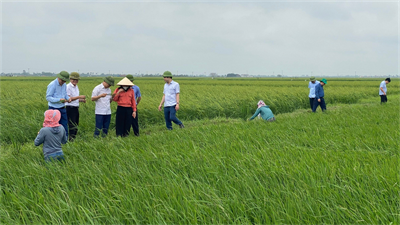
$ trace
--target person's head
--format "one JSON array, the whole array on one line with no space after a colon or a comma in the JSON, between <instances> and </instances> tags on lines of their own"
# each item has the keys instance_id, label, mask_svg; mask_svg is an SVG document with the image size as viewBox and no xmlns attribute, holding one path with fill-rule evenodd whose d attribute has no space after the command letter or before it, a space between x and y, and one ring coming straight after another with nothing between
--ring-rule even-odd
<instances>
[{"instance_id":1,"label":"person's head","mask_svg":"<svg viewBox=\"0 0 400 225\"><path fill-rule=\"evenodd\" d=\"M265 106L267 105L263 102L265 101L260 100L257 104L258 108Z\"/></svg>"},{"instance_id":2,"label":"person's head","mask_svg":"<svg viewBox=\"0 0 400 225\"><path fill-rule=\"evenodd\" d=\"M134 80L134 79L133 75L129 74L125 76L127 77L125 78L128 78L132 83Z\"/></svg>"},{"instance_id":3,"label":"person's head","mask_svg":"<svg viewBox=\"0 0 400 225\"><path fill-rule=\"evenodd\" d=\"M68 81L69 77L69 73L66 71L61 71L61 72L57 74L58 81L60 85L62 85Z\"/></svg>"},{"instance_id":4,"label":"person's head","mask_svg":"<svg viewBox=\"0 0 400 225\"><path fill-rule=\"evenodd\" d=\"M391 82L391 78L386 78L385 81L386 85L387 84Z\"/></svg>"},{"instance_id":5,"label":"person's head","mask_svg":"<svg viewBox=\"0 0 400 225\"><path fill-rule=\"evenodd\" d=\"M77 85L80 79L80 77L79 73L75 72L71 72L70 76L69 79L70 77L70 82L75 86Z\"/></svg>"},{"instance_id":6,"label":"person's head","mask_svg":"<svg viewBox=\"0 0 400 225\"><path fill-rule=\"evenodd\" d=\"M323 86L327 84L327 81L324 77L320 82L321 86Z\"/></svg>"},{"instance_id":7,"label":"person's head","mask_svg":"<svg viewBox=\"0 0 400 225\"><path fill-rule=\"evenodd\" d=\"M165 71L163 74L164 81L167 83L170 83L172 80L172 73L169 71Z\"/></svg>"},{"instance_id":8,"label":"person's head","mask_svg":"<svg viewBox=\"0 0 400 225\"><path fill-rule=\"evenodd\" d=\"M311 77L310 80L312 83L315 83L316 81L315 77Z\"/></svg>"},{"instance_id":9,"label":"person's head","mask_svg":"<svg viewBox=\"0 0 400 225\"><path fill-rule=\"evenodd\" d=\"M126 92L131 86L135 85L126 77L124 78L119 82L116 84L125 90Z\"/></svg>"},{"instance_id":10,"label":"person's head","mask_svg":"<svg viewBox=\"0 0 400 225\"><path fill-rule=\"evenodd\" d=\"M45 111L44 115L45 119L44 117L43 127L55 127L60 126L59 121L61 117L61 115L60 111L51 109L50 109L46 111Z\"/></svg>"},{"instance_id":11,"label":"person's head","mask_svg":"<svg viewBox=\"0 0 400 225\"><path fill-rule=\"evenodd\" d=\"M107 77L106 76L103 82L103 86L106 88L110 88L108 87L114 86L114 78L110 76Z\"/></svg>"}]
</instances>

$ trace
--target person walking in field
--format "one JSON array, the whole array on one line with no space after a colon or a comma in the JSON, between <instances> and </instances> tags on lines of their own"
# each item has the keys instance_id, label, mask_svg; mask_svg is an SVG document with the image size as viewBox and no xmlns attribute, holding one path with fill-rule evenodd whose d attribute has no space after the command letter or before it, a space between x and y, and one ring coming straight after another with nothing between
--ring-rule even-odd
<instances>
[{"instance_id":1,"label":"person walking in field","mask_svg":"<svg viewBox=\"0 0 400 225\"><path fill-rule=\"evenodd\" d=\"M116 135L118 136L125 137L129 135L131 124L132 126L132 121L136 116L136 105L134 89L130 88L134 85L129 79L125 77L118 84L120 87L115 90L113 94L113 101L117 102L118 104L116 115Z\"/></svg>"},{"instance_id":2,"label":"person walking in field","mask_svg":"<svg viewBox=\"0 0 400 225\"><path fill-rule=\"evenodd\" d=\"M107 135L111 119L111 109L110 105L112 101L111 91L110 87L114 85L114 78L110 77L106 77L102 83L98 85L93 89L92 94L91 100L96 102L95 110L95 114L96 126L94 134L94 137L98 137L101 130L103 137Z\"/></svg>"},{"instance_id":3,"label":"person walking in field","mask_svg":"<svg viewBox=\"0 0 400 225\"><path fill-rule=\"evenodd\" d=\"M315 97L315 87L318 83L318 81L314 78L316 77L311 77L309 83L308 88L310 89L309 94L309 99L311 111L313 108Z\"/></svg>"},{"instance_id":4,"label":"person walking in field","mask_svg":"<svg viewBox=\"0 0 400 225\"><path fill-rule=\"evenodd\" d=\"M47 87L46 95L46 99L48 102L48 108L51 109L55 109L59 111L60 111L61 115L59 123L63 126L66 132L66 136L68 137L68 121L67 114L65 106L65 102L71 103L71 98L67 95L66 86L66 81L68 81L69 77L69 73L66 71L61 71L58 75L57 73L57 78L50 83Z\"/></svg>"},{"instance_id":5,"label":"person walking in field","mask_svg":"<svg viewBox=\"0 0 400 225\"><path fill-rule=\"evenodd\" d=\"M67 95L70 97L71 101L69 104L69 102L65 102L68 121L69 135L69 141L73 141L75 138L78 130L79 120L79 106L80 102L85 103L86 103L86 96L84 95L78 95L80 94L79 90L78 85L77 85L80 79L80 75L76 72L72 72L70 75L70 82L66 87L67 91Z\"/></svg>"},{"instance_id":6,"label":"person walking in field","mask_svg":"<svg viewBox=\"0 0 400 225\"><path fill-rule=\"evenodd\" d=\"M135 136L139 136L139 132L138 115L138 109L136 109L136 117L132 119L132 128ZM135 96L136 108L141 100L141 95L140 88L136 85L134 84L132 87ZM129 74L125 77L127 78L132 82L134 81L134 77L131 75Z\"/></svg>"},{"instance_id":7,"label":"person walking in field","mask_svg":"<svg viewBox=\"0 0 400 225\"><path fill-rule=\"evenodd\" d=\"M318 106L320 106L322 111L324 111L326 110L326 106L324 98L324 91L323 86L327 84L327 81L324 77L315 87L315 96L313 108L312 112L316 112Z\"/></svg>"},{"instance_id":8,"label":"person walking in field","mask_svg":"<svg viewBox=\"0 0 400 225\"><path fill-rule=\"evenodd\" d=\"M59 110L50 109L50 110L45 111L44 116L43 128L39 131L37 136L34 142L35 146L39 146L39 145L43 144L43 152L45 161L52 161L50 160L58 161L65 161L64 156L61 145L67 143L66 131L63 126L58 123L61 117L61 114Z\"/></svg>"},{"instance_id":9,"label":"person walking in field","mask_svg":"<svg viewBox=\"0 0 400 225\"><path fill-rule=\"evenodd\" d=\"M251 121L252 120L259 115L261 115L261 117L264 121L265 120L269 122L273 122L277 120L275 118L273 114L273 113L269 107L261 100L257 103L258 108L254 114L250 119L247 120Z\"/></svg>"},{"instance_id":10,"label":"person walking in field","mask_svg":"<svg viewBox=\"0 0 400 225\"><path fill-rule=\"evenodd\" d=\"M166 126L168 130L173 130L171 121L178 125L179 125L180 128L184 128L184 126L182 122L176 117L176 113L179 109L180 89L180 87L178 83L172 80L172 74L170 71L166 71L163 73L163 77L165 82L164 88L163 95L162 99L158 108L160 112L163 104L164 102L164 115L166 123Z\"/></svg>"},{"instance_id":11,"label":"person walking in field","mask_svg":"<svg viewBox=\"0 0 400 225\"><path fill-rule=\"evenodd\" d=\"M391 79L390 78L386 78L385 80L381 82L379 90L379 94L381 98L381 104L387 102L387 89L386 85L391 82Z\"/></svg>"}]
</instances>

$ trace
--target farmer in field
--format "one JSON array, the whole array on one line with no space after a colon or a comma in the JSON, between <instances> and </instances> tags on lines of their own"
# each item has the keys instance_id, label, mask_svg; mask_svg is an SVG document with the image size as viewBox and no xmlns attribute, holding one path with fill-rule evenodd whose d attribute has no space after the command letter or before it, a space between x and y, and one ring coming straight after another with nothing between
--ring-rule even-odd
<instances>
[{"instance_id":1,"label":"farmer in field","mask_svg":"<svg viewBox=\"0 0 400 225\"><path fill-rule=\"evenodd\" d=\"M112 98L111 91L110 87L114 85L114 78L110 77L106 77L102 83L96 86L93 90L91 100L96 102L95 110L95 114L96 126L94 134L94 137L98 137L101 130L103 137L107 135L111 119L111 112L110 103L112 102Z\"/></svg>"},{"instance_id":2,"label":"farmer in field","mask_svg":"<svg viewBox=\"0 0 400 225\"><path fill-rule=\"evenodd\" d=\"M55 109L59 111L60 111L61 115L59 123L63 126L66 132L66 136L68 137L68 123L67 114L65 106L65 102L71 103L71 98L67 95L66 84L65 84L69 79L69 73L65 71L61 71L58 75L57 73L57 78L54 80L47 86L46 99L48 102L49 109Z\"/></svg>"},{"instance_id":3,"label":"farmer in field","mask_svg":"<svg viewBox=\"0 0 400 225\"><path fill-rule=\"evenodd\" d=\"M386 85L391 82L391 79L390 78L386 78L385 80L381 82L379 90L379 94L381 98L381 104L387 102L387 89Z\"/></svg>"},{"instance_id":4,"label":"farmer in field","mask_svg":"<svg viewBox=\"0 0 400 225\"><path fill-rule=\"evenodd\" d=\"M268 122L272 122L276 121L276 120L270 108L261 100L257 103L258 108L254 114L249 120L251 121L252 120L260 114L262 119L268 121Z\"/></svg>"},{"instance_id":5,"label":"farmer in field","mask_svg":"<svg viewBox=\"0 0 400 225\"><path fill-rule=\"evenodd\" d=\"M311 77L310 80L308 87L310 89L309 94L309 100L311 109L312 111L314 103L315 97L315 87L318 83L318 81L314 78L316 77Z\"/></svg>"},{"instance_id":6,"label":"farmer in field","mask_svg":"<svg viewBox=\"0 0 400 225\"><path fill-rule=\"evenodd\" d=\"M49 109L44 114L44 119L43 128L39 131L37 136L34 142L35 146L39 146L39 145L43 144L43 152L45 161L49 161L54 160L64 161L64 155L60 144L67 144L67 139L66 132L63 126L59 125L59 121L61 117L61 114L59 110L55 110Z\"/></svg>"},{"instance_id":7,"label":"farmer in field","mask_svg":"<svg viewBox=\"0 0 400 225\"><path fill-rule=\"evenodd\" d=\"M116 85L121 86L115 90L113 94L113 101L117 102L118 104L116 115L116 135L118 136L125 137L129 135L131 124L132 126L132 121L136 116L136 105L134 89L130 88L134 85L129 79L125 77Z\"/></svg>"},{"instance_id":8,"label":"farmer in field","mask_svg":"<svg viewBox=\"0 0 400 225\"><path fill-rule=\"evenodd\" d=\"M73 141L75 138L78 130L79 120L79 106L80 102L85 103L86 101L86 96L84 95L78 95L80 94L79 90L78 85L77 85L80 79L80 75L76 72L72 72L70 75L70 82L67 86L67 94L70 98L71 100L70 104L69 102L65 102L68 121L69 133L69 141Z\"/></svg>"},{"instance_id":9,"label":"farmer in field","mask_svg":"<svg viewBox=\"0 0 400 225\"><path fill-rule=\"evenodd\" d=\"M323 86L327 84L327 81L324 77L315 87L315 98L312 112L316 112L318 105L320 106L322 111L324 111L326 110L326 106L324 98L324 91Z\"/></svg>"},{"instance_id":10,"label":"farmer in field","mask_svg":"<svg viewBox=\"0 0 400 225\"><path fill-rule=\"evenodd\" d=\"M138 115L138 110L136 110L136 117L132 119L132 128L134 132L134 135L139 136L139 132ZM134 84L132 87L135 96L136 108L141 100L141 96L140 89L137 85ZM125 77L127 78L132 82L134 81L134 77L131 75L129 74Z\"/></svg>"},{"instance_id":11,"label":"farmer in field","mask_svg":"<svg viewBox=\"0 0 400 225\"><path fill-rule=\"evenodd\" d=\"M162 99L158 108L160 112L161 110L162 105L164 102L164 115L166 123L166 128L167 126L168 130L173 130L172 125L171 120L181 128L185 128L182 122L176 117L176 113L179 109L180 87L178 83L172 80L172 74L170 71L166 71L163 73L163 77L165 82L164 88L163 95Z\"/></svg>"}]
</instances>

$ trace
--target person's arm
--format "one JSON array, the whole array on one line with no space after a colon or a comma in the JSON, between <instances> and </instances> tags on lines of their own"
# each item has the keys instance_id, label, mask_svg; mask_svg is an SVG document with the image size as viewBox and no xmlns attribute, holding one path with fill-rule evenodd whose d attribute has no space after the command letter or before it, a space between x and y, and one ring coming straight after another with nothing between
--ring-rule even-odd
<instances>
[{"instance_id":1,"label":"person's arm","mask_svg":"<svg viewBox=\"0 0 400 225\"><path fill-rule=\"evenodd\" d=\"M136 103L137 106L141 100L141 97L138 97Z\"/></svg>"},{"instance_id":2,"label":"person's arm","mask_svg":"<svg viewBox=\"0 0 400 225\"><path fill-rule=\"evenodd\" d=\"M94 88L92 92L92 95L91 100L93 101L97 101L99 98L107 96L106 95L106 93L104 93L100 95L99 94L97 88Z\"/></svg>"},{"instance_id":3,"label":"person's arm","mask_svg":"<svg viewBox=\"0 0 400 225\"><path fill-rule=\"evenodd\" d=\"M74 101L78 99L81 100L85 99L87 97L84 95L79 95L81 96L71 97L70 96L71 101Z\"/></svg>"},{"instance_id":4,"label":"person's arm","mask_svg":"<svg viewBox=\"0 0 400 225\"><path fill-rule=\"evenodd\" d=\"M258 108L254 114L249 120L253 120L260 112L261 111L261 107L259 108Z\"/></svg>"},{"instance_id":5,"label":"person's arm","mask_svg":"<svg viewBox=\"0 0 400 225\"><path fill-rule=\"evenodd\" d=\"M159 107L158 108L160 112L161 110L162 104L164 103L165 99L165 94L164 94L160 103Z\"/></svg>"},{"instance_id":6,"label":"person's arm","mask_svg":"<svg viewBox=\"0 0 400 225\"><path fill-rule=\"evenodd\" d=\"M386 95L385 90L384 92L383 87L380 87L380 90L384 93L382 94Z\"/></svg>"},{"instance_id":7,"label":"person's arm","mask_svg":"<svg viewBox=\"0 0 400 225\"><path fill-rule=\"evenodd\" d=\"M117 102L119 99L120 94L123 90L123 88L117 89L119 88L115 89L115 90L112 96L112 100Z\"/></svg>"},{"instance_id":8,"label":"person's arm","mask_svg":"<svg viewBox=\"0 0 400 225\"><path fill-rule=\"evenodd\" d=\"M310 81L308 87L310 90L311 86L311 82Z\"/></svg>"},{"instance_id":9,"label":"person's arm","mask_svg":"<svg viewBox=\"0 0 400 225\"><path fill-rule=\"evenodd\" d=\"M319 95L319 90L320 92L319 88L320 90L320 85L316 85L315 88L315 98L319 100L320 96Z\"/></svg>"},{"instance_id":10,"label":"person's arm","mask_svg":"<svg viewBox=\"0 0 400 225\"><path fill-rule=\"evenodd\" d=\"M38 132L38 134L34 142L35 146L37 146L41 145L44 141L44 135L42 129Z\"/></svg>"},{"instance_id":11,"label":"person's arm","mask_svg":"<svg viewBox=\"0 0 400 225\"><path fill-rule=\"evenodd\" d=\"M55 91L55 87L52 82L50 85L48 85L46 93L46 100L49 102L53 103L57 103L61 101L63 99L61 98L56 98L52 97Z\"/></svg>"},{"instance_id":12,"label":"person's arm","mask_svg":"<svg viewBox=\"0 0 400 225\"><path fill-rule=\"evenodd\" d=\"M176 111L180 110L179 109L180 103L179 99L180 101L180 95L178 92L176 95L176 99L177 103L175 107Z\"/></svg>"},{"instance_id":13,"label":"person's arm","mask_svg":"<svg viewBox=\"0 0 400 225\"><path fill-rule=\"evenodd\" d=\"M135 97L134 91L135 90L131 89L133 93L131 100L131 101L133 112L132 116L135 118L136 117L136 110L137 112ZM134 113L135 115L133 115Z\"/></svg>"},{"instance_id":14,"label":"person's arm","mask_svg":"<svg viewBox=\"0 0 400 225\"><path fill-rule=\"evenodd\" d=\"M141 94L140 89L141 88L137 87L137 93L138 91L137 95L136 104L137 106L141 100Z\"/></svg>"},{"instance_id":15,"label":"person's arm","mask_svg":"<svg viewBox=\"0 0 400 225\"><path fill-rule=\"evenodd\" d=\"M61 142L62 144L66 144L67 143L67 139L66 132L63 126L59 126L63 129L63 133L62 131L63 135Z\"/></svg>"}]
</instances>

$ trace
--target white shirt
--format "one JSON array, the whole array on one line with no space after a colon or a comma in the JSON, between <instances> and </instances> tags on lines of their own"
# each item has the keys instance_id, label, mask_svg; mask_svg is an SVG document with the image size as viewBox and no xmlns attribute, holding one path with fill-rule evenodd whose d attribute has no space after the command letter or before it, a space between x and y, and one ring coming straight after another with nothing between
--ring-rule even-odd
<instances>
[{"instance_id":1,"label":"white shirt","mask_svg":"<svg viewBox=\"0 0 400 225\"><path fill-rule=\"evenodd\" d=\"M316 94L315 96L315 86L320 82L317 80L316 79L315 83L312 83L310 80L308 87L310 90L309 94L309 98L315 98Z\"/></svg>"},{"instance_id":2,"label":"white shirt","mask_svg":"<svg viewBox=\"0 0 400 225\"><path fill-rule=\"evenodd\" d=\"M110 88L105 88L103 84L104 83L101 83L93 89L92 96L93 97L99 96L100 95L104 93L108 94L107 95L106 97L99 98L96 102L95 110L95 114L102 115L109 115L111 114L110 101L112 97Z\"/></svg>"},{"instance_id":3,"label":"white shirt","mask_svg":"<svg viewBox=\"0 0 400 225\"><path fill-rule=\"evenodd\" d=\"M387 93L387 89L385 80L381 82L379 90L379 95L384 95L384 94L380 88L382 88L383 89L385 93Z\"/></svg>"},{"instance_id":4,"label":"white shirt","mask_svg":"<svg viewBox=\"0 0 400 225\"><path fill-rule=\"evenodd\" d=\"M67 84L66 88L67 92L67 94L71 99L71 97L75 97L79 96L79 89L77 85L75 87L72 83L68 83L70 84ZM66 102L65 105L68 106L72 106L79 107L79 99L75 99L77 100L71 101L71 103Z\"/></svg>"},{"instance_id":5,"label":"white shirt","mask_svg":"<svg viewBox=\"0 0 400 225\"><path fill-rule=\"evenodd\" d=\"M165 95L164 107L173 106L177 104L176 98L176 94L180 93L180 87L178 83L174 81L172 81L169 83L171 84L165 83L163 92Z\"/></svg>"}]
</instances>

